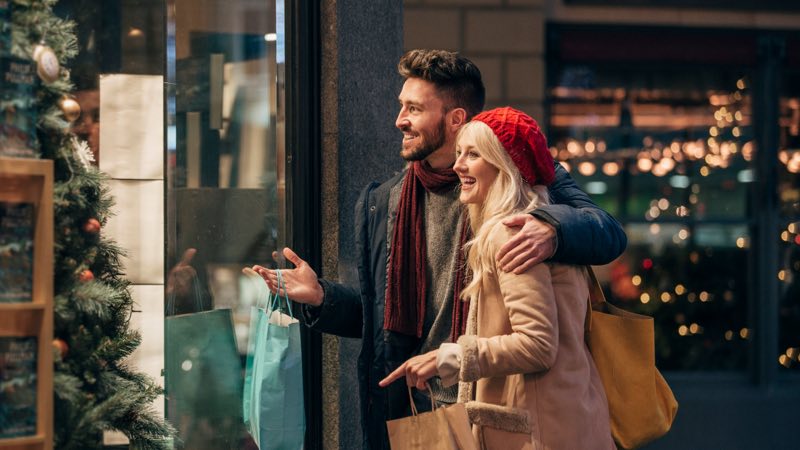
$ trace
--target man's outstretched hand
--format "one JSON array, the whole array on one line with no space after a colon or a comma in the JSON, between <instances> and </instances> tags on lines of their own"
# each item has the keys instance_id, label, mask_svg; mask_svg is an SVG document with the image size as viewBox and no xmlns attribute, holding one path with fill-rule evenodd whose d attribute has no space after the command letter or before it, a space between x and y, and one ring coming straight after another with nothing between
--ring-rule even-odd
<instances>
[{"instance_id":1,"label":"man's outstretched hand","mask_svg":"<svg viewBox=\"0 0 800 450\"><path fill-rule=\"evenodd\" d=\"M314 306L318 306L322 304L324 293L318 281L317 273L300 257L288 247L283 249L283 255L296 267L292 269L280 269L283 285L279 286L277 270L266 268L256 264L250 268L263 278L272 292L281 295L285 295L294 301ZM273 258L277 259L278 255L274 251Z\"/></svg>"}]
</instances>

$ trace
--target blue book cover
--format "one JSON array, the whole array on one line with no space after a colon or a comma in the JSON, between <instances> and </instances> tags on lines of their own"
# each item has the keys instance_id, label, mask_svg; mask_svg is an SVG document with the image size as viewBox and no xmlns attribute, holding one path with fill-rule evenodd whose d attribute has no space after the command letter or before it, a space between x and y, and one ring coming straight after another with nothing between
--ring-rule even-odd
<instances>
[{"instance_id":1,"label":"blue book cover","mask_svg":"<svg viewBox=\"0 0 800 450\"><path fill-rule=\"evenodd\" d=\"M36 72L34 66L30 61L0 54L0 75L2 79L0 83L0 156L33 158L38 156L38 143L36 130L37 120L35 98Z\"/></svg>"},{"instance_id":2,"label":"blue book cover","mask_svg":"<svg viewBox=\"0 0 800 450\"><path fill-rule=\"evenodd\" d=\"M37 337L0 337L0 439L14 437L36 435L36 430L37 344Z\"/></svg>"},{"instance_id":3,"label":"blue book cover","mask_svg":"<svg viewBox=\"0 0 800 450\"><path fill-rule=\"evenodd\" d=\"M0 202L0 303L25 302L32 302L33 270L33 259L35 220L35 209L33 204L27 203Z\"/></svg>"}]
</instances>

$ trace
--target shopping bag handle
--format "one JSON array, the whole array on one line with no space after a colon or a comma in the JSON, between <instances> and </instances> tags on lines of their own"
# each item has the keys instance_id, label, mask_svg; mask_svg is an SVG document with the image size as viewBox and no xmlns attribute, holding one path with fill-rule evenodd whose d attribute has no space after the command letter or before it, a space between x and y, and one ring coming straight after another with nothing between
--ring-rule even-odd
<instances>
[{"instance_id":1,"label":"shopping bag handle","mask_svg":"<svg viewBox=\"0 0 800 450\"><path fill-rule=\"evenodd\" d=\"M412 387L408 385L408 391L411 409L413 417L419 415L412 392ZM435 402L432 391L429 384L426 383L426 385L431 402L431 410L434 411L436 410Z\"/></svg>"},{"instance_id":2,"label":"shopping bag handle","mask_svg":"<svg viewBox=\"0 0 800 450\"><path fill-rule=\"evenodd\" d=\"M291 318L294 319L291 303L286 292L286 286L282 276L281 270L276 270L278 282L278 287L277 291L272 298L269 311L270 313L280 308L280 304L281 296L279 294L282 288L284 292L283 299L286 305L288 311Z\"/></svg>"}]
</instances>

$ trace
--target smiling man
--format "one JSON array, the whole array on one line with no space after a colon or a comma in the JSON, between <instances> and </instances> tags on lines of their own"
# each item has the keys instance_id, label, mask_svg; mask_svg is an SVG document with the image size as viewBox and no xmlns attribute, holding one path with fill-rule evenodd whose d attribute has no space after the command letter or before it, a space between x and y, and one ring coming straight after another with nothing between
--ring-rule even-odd
<instances>
[{"instance_id":1,"label":"smiling man","mask_svg":"<svg viewBox=\"0 0 800 450\"><path fill-rule=\"evenodd\" d=\"M356 205L355 227L360 286L351 287L318 278L309 265L288 248L283 253L296 267L282 272L286 293L297 302L304 303L304 315L307 325L320 331L346 337L363 338L358 364L363 444L366 449L389 449L384 421L409 415L408 396L404 382L395 382L384 388L377 383L412 356L423 354L447 341L454 342L464 330L467 309L459 297L465 274L461 250L468 236L459 199L458 178L452 167L455 160L455 137L458 129L484 108L485 91L480 72L471 61L455 53L437 50L411 50L401 58L397 71L406 79L399 97L400 109L395 125L403 135L400 155L409 163L404 171L382 184L373 183L366 187ZM496 255L501 269L518 273L549 258L571 264L607 264L625 249L626 236L617 222L588 199L560 165L556 164L556 181L550 186L552 204L505 221L506 225L522 228ZM438 403L455 402L458 387L444 388L436 376L430 380L431 392ZM276 271L255 266L274 292L277 288ZM418 407L430 405L429 399L420 399Z\"/></svg>"}]
</instances>

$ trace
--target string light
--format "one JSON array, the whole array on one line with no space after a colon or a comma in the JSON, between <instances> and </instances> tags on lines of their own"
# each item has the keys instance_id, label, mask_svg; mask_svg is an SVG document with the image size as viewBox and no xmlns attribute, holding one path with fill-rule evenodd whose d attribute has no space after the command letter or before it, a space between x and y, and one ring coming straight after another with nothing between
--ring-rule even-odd
<instances>
[{"instance_id":1,"label":"string light","mask_svg":"<svg viewBox=\"0 0 800 450\"><path fill-rule=\"evenodd\" d=\"M740 337L743 339L748 339L750 332L747 328L742 328L739 333Z\"/></svg>"}]
</instances>

